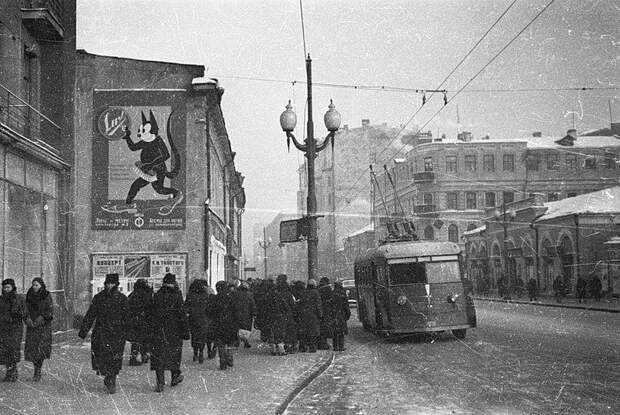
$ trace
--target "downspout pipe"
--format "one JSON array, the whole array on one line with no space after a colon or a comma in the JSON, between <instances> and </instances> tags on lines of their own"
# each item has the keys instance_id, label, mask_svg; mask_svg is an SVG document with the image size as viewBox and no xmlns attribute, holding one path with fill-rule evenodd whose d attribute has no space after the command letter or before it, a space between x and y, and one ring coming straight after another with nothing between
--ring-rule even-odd
<instances>
[{"instance_id":1,"label":"downspout pipe","mask_svg":"<svg viewBox=\"0 0 620 415\"><path fill-rule=\"evenodd\" d=\"M576 258L576 263L577 271L576 276L578 280L581 276L580 257L579 234L579 216L578 214L574 214L575 228L575 236Z\"/></svg>"},{"instance_id":2,"label":"downspout pipe","mask_svg":"<svg viewBox=\"0 0 620 415\"><path fill-rule=\"evenodd\" d=\"M530 225L530 227L535 231L536 261L536 275L537 287L540 291L540 253L539 234L539 230L534 222L533 221Z\"/></svg>"}]
</instances>

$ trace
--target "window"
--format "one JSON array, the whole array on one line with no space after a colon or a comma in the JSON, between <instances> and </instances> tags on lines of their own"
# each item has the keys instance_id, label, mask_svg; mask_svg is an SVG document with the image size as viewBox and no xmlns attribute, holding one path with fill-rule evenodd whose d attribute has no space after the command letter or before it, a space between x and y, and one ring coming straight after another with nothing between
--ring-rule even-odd
<instances>
[{"instance_id":1,"label":"window","mask_svg":"<svg viewBox=\"0 0 620 415\"><path fill-rule=\"evenodd\" d=\"M424 230L424 240L434 240L434 231L432 226L430 225L428 225Z\"/></svg>"},{"instance_id":2,"label":"window","mask_svg":"<svg viewBox=\"0 0 620 415\"><path fill-rule=\"evenodd\" d=\"M514 202L514 192L503 192L503 203L510 203Z\"/></svg>"},{"instance_id":3,"label":"window","mask_svg":"<svg viewBox=\"0 0 620 415\"><path fill-rule=\"evenodd\" d=\"M458 208L458 193L456 192L448 192L447 195L447 209L452 210L457 210Z\"/></svg>"},{"instance_id":4,"label":"window","mask_svg":"<svg viewBox=\"0 0 620 415\"><path fill-rule=\"evenodd\" d=\"M446 172L452 173L456 173L457 171L457 157L455 156L446 156Z\"/></svg>"},{"instance_id":5,"label":"window","mask_svg":"<svg viewBox=\"0 0 620 415\"><path fill-rule=\"evenodd\" d=\"M448 240L451 242L458 243L458 229L457 225L453 224L451 224L448 228Z\"/></svg>"},{"instance_id":6,"label":"window","mask_svg":"<svg viewBox=\"0 0 620 415\"><path fill-rule=\"evenodd\" d=\"M533 171L537 171L539 170L540 158L536 155L529 155L527 158L527 169Z\"/></svg>"},{"instance_id":7,"label":"window","mask_svg":"<svg viewBox=\"0 0 620 415\"><path fill-rule=\"evenodd\" d=\"M559 166L559 155L557 154L548 154L547 157L547 170L558 170Z\"/></svg>"},{"instance_id":8,"label":"window","mask_svg":"<svg viewBox=\"0 0 620 415\"><path fill-rule=\"evenodd\" d=\"M494 160L494 156L492 155L484 155L483 158L483 170L486 172L493 172L495 171Z\"/></svg>"},{"instance_id":9,"label":"window","mask_svg":"<svg viewBox=\"0 0 620 415\"><path fill-rule=\"evenodd\" d=\"M474 155L465 155L464 160L465 166L465 170L471 172L476 171L476 156Z\"/></svg>"},{"instance_id":10,"label":"window","mask_svg":"<svg viewBox=\"0 0 620 415\"><path fill-rule=\"evenodd\" d=\"M466 192L466 208L469 209L476 209L476 193L474 192Z\"/></svg>"},{"instance_id":11,"label":"window","mask_svg":"<svg viewBox=\"0 0 620 415\"><path fill-rule=\"evenodd\" d=\"M432 205L433 203L433 195L430 193L424 193L423 196L423 204L426 205Z\"/></svg>"},{"instance_id":12,"label":"window","mask_svg":"<svg viewBox=\"0 0 620 415\"><path fill-rule=\"evenodd\" d=\"M567 155L566 158L566 163L567 169L572 170L576 170L577 168L577 157L574 155Z\"/></svg>"},{"instance_id":13,"label":"window","mask_svg":"<svg viewBox=\"0 0 620 415\"><path fill-rule=\"evenodd\" d=\"M424 160L424 171L430 172L433 171L433 164L432 157L425 157Z\"/></svg>"},{"instance_id":14,"label":"window","mask_svg":"<svg viewBox=\"0 0 620 415\"><path fill-rule=\"evenodd\" d=\"M547 195L547 200L550 201L555 201L559 200L559 193L557 192L549 192Z\"/></svg>"},{"instance_id":15,"label":"window","mask_svg":"<svg viewBox=\"0 0 620 415\"><path fill-rule=\"evenodd\" d=\"M485 207L494 207L496 206L495 199L495 193L493 192L486 192L485 195Z\"/></svg>"},{"instance_id":16,"label":"window","mask_svg":"<svg viewBox=\"0 0 620 415\"><path fill-rule=\"evenodd\" d=\"M515 170L515 166L514 155L512 154L504 154L503 157L503 170L506 171L513 171Z\"/></svg>"},{"instance_id":17,"label":"window","mask_svg":"<svg viewBox=\"0 0 620 415\"><path fill-rule=\"evenodd\" d=\"M589 157L585 159L585 162L584 167L587 169L596 169L596 161L594 157Z\"/></svg>"},{"instance_id":18,"label":"window","mask_svg":"<svg viewBox=\"0 0 620 415\"><path fill-rule=\"evenodd\" d=\"M615 155L610 153L606 153L605 156L604 164L606 169L615 169L616 165Z\"/></svg>"},{"instance_id":19,"label":"window","mask_svg":"<svg viewBox=\"0 0 620 415\"><path fill-rule=\"evenodd\" d=\"M398 285L420 283L425 284L427 283L426 272L426 263L422 262L412 262L408 263L389 264L389 279L390 285Z\"/></svg>"}]
</instances>

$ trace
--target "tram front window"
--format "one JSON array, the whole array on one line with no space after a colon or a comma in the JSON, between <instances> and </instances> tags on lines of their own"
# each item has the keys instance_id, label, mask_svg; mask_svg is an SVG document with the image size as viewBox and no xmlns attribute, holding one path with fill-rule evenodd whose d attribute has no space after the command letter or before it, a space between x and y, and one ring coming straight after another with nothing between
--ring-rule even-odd
<instances>
[{"instance_id":1,"label":"tram front window","mask_svg":"<svg viewBox=\"0 0 620 415\"><path fill-rule=\"evenodd\" d=\"M459 265L458 261L445 261L443 262L430 262L426 263L426 271L428 276L431 283L438 283L461 282L460 272Z\"/></svg>"},{"instance_id":2,"label":"tram front window","mask_svg":"<svg viewBox=\"0 0 620 415\"><path fill-rule=\"evenodd\" d=\"M426 269L427 263L410 262L412 263L405 263L389 264L389 275L390 285L401 285L419 283L427 284Z\"/></svg>"}]
</instances>

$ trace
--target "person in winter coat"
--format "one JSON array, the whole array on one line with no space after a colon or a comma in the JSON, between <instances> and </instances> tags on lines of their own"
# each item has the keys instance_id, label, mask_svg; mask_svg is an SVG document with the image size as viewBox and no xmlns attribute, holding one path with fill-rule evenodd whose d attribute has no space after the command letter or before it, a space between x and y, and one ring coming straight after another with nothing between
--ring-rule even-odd
<instances>
[{"instance_id":1,"label":"person in winter coat","mask_svg":"<svg viewBox=\"0 0 620 415\"><path fill-rule=\"evenodd\" d=\"M602 284L600 279L595 273L590 280L590 293L592 297L593 297L595 301L599 301L601 300L602 292Z\"/></svg>"},{"instance_id":2,"label":"person in winter coat","mask_svg":"<svg viewBox=\"0 0 620 415\"><path fill-rule=\"evenodd\" d=\"M532 278L528 281L527 288L529 299L529 301L536 301L538 296L538 292L537 281Z\"/></svg>"},{"instance_id":3,"label":"person in winter coat","mask_svg":"<svg viewBox=\"0 0 620 415\"><path fill-rule=\"evenodd\" d=\"M49 359L51 354L52 340L53 301L51 295L47 290L44 282L41 278L37 277L33 279L31 288L27 292L25 305L26 309L24 320L27 327L26 331L25 350L25 360L32 362L34 367L33 381L41 381L41 370L44 359Z\"/></svg>"},{"instance_id":4,"label":"person in winter coat","mask_svg":"<svg viewBox=\"0 0 620 415\"><path fill-rule=\"evenodd\" d=\"M576 296L580 304L583 300L585 302L586 293L587 289L587 285L586 281L583 277L579 277L577 280L576 287Z\"/></svg>"},{"instance_id":5,"label":"person in winter coat","mask_svg":"<svg viewBox=\"0 0 620 415\"><path fill-rule=\"evenodd\" d=\"M127 333L127 324L128 314L127 297L118 290L119 282L119 277L117 273L106 274L103 290L95 295L83 320L78 335L81 339L85 339L89 331L93 327L91 339L91 357L92 369L96 371L98 375L104 375L104 384L110 394L114 394L116 390L116 378L122 367L123 354Z\"/></svg>"},{"instance_id":6,"label":"person in winter coat","mask_svg":"<svg viewBox=\"0 0 620 415\"><path fill-rule=\"evenodd\" d=\"M298 342L294 349L298 351L303 351L305 347L304 347L302 338L302 334L300 322L300 309L301 299L304 295L305 291L305 286L304 282L300 281L294 281L291 286L291 291L293 295L294 305L293 313L294 317L296 331L296 335Z\"/></svg>"},{"instance_id":7,"label":"person in winter coat","mask_svg":"<svg viewBox=\"0 0 620 415\"><path fill-rule=\"evenodd\" d=\"M318 348L322 350L329 350L330 348L326 340L333 337L334 309L333 296L332 287L331 289L329 278L323 276L319 281L319 286L318 290L321 298L321 305L323 314L321 319L320 336Z\"/></svg>"},{"instance_id":8,"label":"person in winter coat","mask_svg":"<svg viewBox=\"0 0 620 415\"><path fill-rule=\"evenodd\" d=\"M16 382L18 378L17 365L21 357L21 344L23 332L24 302L23 297L17 294L14 279L6 279L2 281L2 294L0 297L0 364L6 365L6 375L4 379L5 382Z\"/></svg>"},{"instance_id":9,"label":"person in winter coat","mask_svg":"<svg viewBox=\"0 0 620 415\"><path fill-rule=\"evenodd\" d=\"M561 299L564 295L564 285L562 279L562 278L559 274L554 280L552 285L553 285L554 294L557 302L561 304Z\"/></svg>"},{"instance_id":10,"label":"person in winter coat","mask_svg":"<svg viewBox=\"0 0 620 415\"><path fill-rule=\"evenodd\" d=\"M287 281L287 276L281 273L277 278L275 290L272 293L269 303L269 318L271 321L271 335L270 342L272 355L286 355L285 343L291 340L291 330L289 323L293 318L294 300Z\"/></svg>"},{"instance_id":11,"label":"person in winter coat","mask_svg":"<svg viewBox=\"0 0 620 415\"><path fill-rule=\"evenodd\" d=\"M129 321L128 339L131 343L131 356L129 362L129 366L138 366L144 363L148 363L150 355L150 348L152 328L150 326L149 312L151 310L153 298L153 291L145 279L139 279L135 282L132 293L128 297ZM137 359L140 354L140 360Z\"/></svg>"},{"instance_id":12,"label":"person in winter coat","mask_svg":"<svg viewBox=\"0 0 620 415\"><path fill-rule=\"evenodd\" d=\"M322 315L322 311L320 294L316 288L316 281L313 279L309 279L305 290L300 297L298 306L299 310L300 342L300 351L305 352L307 351L312 353L316 352L320 334L320 327Z\"/></svg>"},{"instance_id":13,"label":"person in winter coat","mask_svg":"<svg viewBox=\"0 0 620 415\"><path fill-rule=\"evenodd\" d=\"M189 316L189 325L191 336L191 345L193 349L193 361L202 364L204 361L204 352L205 344L207 347L207 355L211 356L213 352L212 336L209 336L209 330L212 325L207 315L209 299L208 282L203 279L195 279L190 285L185 303L185 308L186 312Z\"/></svg>"},{"instance_id":14,"label":"person in winter coat","mask_svg":"<svg viewBox=\"0 0 620 415\"><path fill-rule=\"evenodd\" d=\"M341 282L335 282L334 285L333 295L334 313L333 336L332 346L334 351L344 351L344 336L348 333L347 326L347 322L349 319L351 314L348 302L348 298Z\"/></svg>"},{"instance_id":15,"label":"person in winter coat","mask_svg":"<svg viewBox=\"0 0 620 415\"><path fill-rule=\"evenodd\" d=\"M189 340L190 336L187 316L185 312L182 294L176 282L176 275L168 273L164 276L162 286L154 296L150 316L151 325L153 329L153 339L151 359L151 368L156 374L156 392L163 392L165 383L165 371L169 370L171 374L170 386L174 387L183 381L184 377L181 373L180 367L182 356L183 340Z\"/></svg>"},{"instance_id":16,"label":"person in winter coat","mask_svg":"<svg viewBox=\"0 0 620 415\"><path fill-rule=\"evenodd\" d=\"M215 325L216 345L218 350L220 365L220 370L225 370L229 367L233 367L233 354L230 348L235 342L237 338L239 328L239 324L237 320L238 313L233 300L230 294L228 283L224 281L217 281L216 286L217 294L209 304L208 314L214 321Z\"/></svg>"},{"instance_id":17,"label":"person in winter coat","mask_svg":"<svg viewBox=\"0 0 620 415\"><path fill-rule=\"evenodd\" d=\"M238 321L240 329L251 331L254 318L256 315L256 306L251 292L247 283L244 282L236 289L234 298L236 303L236 309L238 313ZM251 347L251 346L247 339L243 339L244 347L247 348Z\"/></svg>"}]
</instances>

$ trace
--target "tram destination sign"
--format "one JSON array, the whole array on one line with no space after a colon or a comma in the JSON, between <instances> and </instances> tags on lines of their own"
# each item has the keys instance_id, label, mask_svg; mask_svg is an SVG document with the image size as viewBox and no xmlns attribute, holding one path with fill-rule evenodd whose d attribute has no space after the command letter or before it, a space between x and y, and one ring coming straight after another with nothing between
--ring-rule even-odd
<instances>
[{"instance_id":1,"label":"tram destination sign","mask_svg":"<svg viewBox=\"0 0 620 415\"><path fill-rule=\"evenodd\" d=\"M280 223L280 243L289 243L301 241L307 234L306 226L307 222L306 218L300 218L298 219L282 221Z\"/></svg>"}]
</instances>

